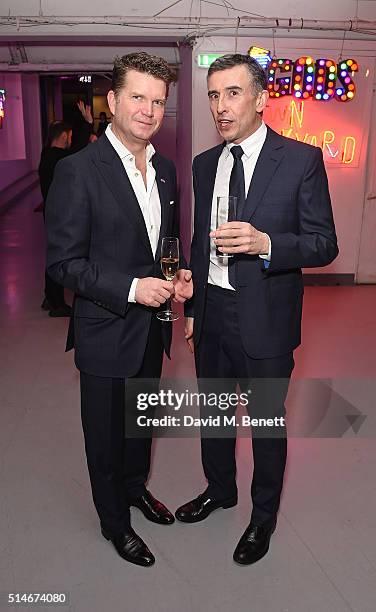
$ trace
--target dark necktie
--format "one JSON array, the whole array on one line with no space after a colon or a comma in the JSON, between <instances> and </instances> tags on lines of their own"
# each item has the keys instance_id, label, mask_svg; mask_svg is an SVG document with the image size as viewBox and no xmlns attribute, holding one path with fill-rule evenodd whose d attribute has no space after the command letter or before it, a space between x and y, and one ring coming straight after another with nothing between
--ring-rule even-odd
<instances>
[{"instance_id":1,"label":"dark necktie","mask_svg":"<svg viewBox=\"0 0 376 612\"><path fill-rule=\"evenodd\" d=\"M245 200L245 184L243 163L241 159L244 152L241 146L238 145L231 147L230 151L234 158L233 166L230 177L229 190L229 196L237 196L236 215L236 219L240 220L243 212ZM229 283L235 288L236 287L235 280L235 257L233 257L228 260Z\"/></svg>"},{"instance_id":2,"label":"dark necktie","mask_svg":"<svg viewBox=\"0 0 376 612\"><path fill-rule=\"evenodd\" d=\"M236 196L237 198L236 219L240 220L243 212L245 197L245 184L243 163L241 159L244 152L241 146L237 145L230 148L231 152L234 158L233 166L230 177L229 190L229 196Z\"/></svg>"}]
</instances>

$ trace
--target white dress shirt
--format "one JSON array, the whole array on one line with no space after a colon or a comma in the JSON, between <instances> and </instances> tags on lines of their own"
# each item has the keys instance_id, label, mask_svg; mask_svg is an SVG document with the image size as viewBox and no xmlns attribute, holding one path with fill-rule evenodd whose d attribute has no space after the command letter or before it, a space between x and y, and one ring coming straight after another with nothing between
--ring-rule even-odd
<instances>
[{"instance_id":1,"label":"white dress shirt","mask_svg":"<svg viewBox=\"0 0 376 612\"><path fill-rule=\"evenodd\" d=\"M106 128L105 134L121 160L135 194L143 216L153 254L155 256L159 238L161 219L161 208L159 195L156 180L156 173L151 161L155 151L153 146L150 142L146 148L146 187L143 179L142 174L136 166L135 157L116 136L111 129L111 123ZM131 285L128 297L128 302L135 302L135 294L138 278L134 278Z\"/></svg>"},{"instance_id":2,"label":"white dress shirt","mask_svg":"<svg viewBox=\"0 0 376 612\"><path fill-rule=\"evenodd\" d=\"M231 172L233 167L234 158L230 151L234 143L227 143L222 152L219 158L217 169L212 201L211 220L211 230L216 230L217 196L228 196ZM245 191L246 195L249 189L256 163L266 138L267 130L265 123L263 121L259 128L247 138L239 144L242 148L244 152L242 159L244 169ZM208 279L209 283L226 289L235 290L229 283L228 270L228 259L216 256L216 247L212 239L210 242L210 261ZM269 250L268 255L261 256L269 261L271 257L271 244L269 239Z\"/></svg>"}]
</instances>

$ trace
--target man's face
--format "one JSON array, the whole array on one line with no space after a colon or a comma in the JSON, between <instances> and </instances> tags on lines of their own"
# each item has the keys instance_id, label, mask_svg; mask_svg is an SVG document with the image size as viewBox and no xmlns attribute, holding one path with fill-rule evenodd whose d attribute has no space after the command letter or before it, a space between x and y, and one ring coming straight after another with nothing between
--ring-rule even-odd
<instances>
[{"instance_id":1,"label":"man's face","mask_svg":"<svg viewBox=\"0 0 376 612\"><path fill-rule=\"evenodd\" d=\"M60 136L54 142L54 146L58 146L60 148L64 149L68 149L71 147L72 135L72 130L68 130L70 131L66 131L62 132Z\"/></svg>"},{"instance_id":2,"label":"man's face","mask_svg":"<svg viewBox=\"0 0 376 612\"><path fill-rule=\"evenodd\" d=\"M257 130L261 123L261 117L258 113L262 112L266 105L268 95L267 91L255 93L248 68L244 65L238 65L231 68L215 72L208 79L208 92L210 107L218 132L226 141L238 144Z\"/></svg>"},{"instance_id":3,"label":"man's face","mask_svg":"<svg viewBox=\"0 0 376 612\"><path fill-rule=\"evenodd\" d=\"M147 143L153 135L157 133L161 125L164 114L164 110L166 99L166 85L164 81L146 73L141 73L132 69L127 72L125 82L116 98L112 89L108 94L108 104L113 115L112 128L124 143L134 144Z\"/></svg>"}]
</instances>

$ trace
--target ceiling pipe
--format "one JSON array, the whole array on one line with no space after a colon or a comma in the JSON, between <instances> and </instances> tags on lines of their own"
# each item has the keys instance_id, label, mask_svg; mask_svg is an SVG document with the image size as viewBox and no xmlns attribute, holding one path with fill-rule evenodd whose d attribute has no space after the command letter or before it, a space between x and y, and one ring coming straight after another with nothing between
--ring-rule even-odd
<instances>
[{"instance_id":1,"label":"ceiling pipe","mask_svg":"<svg viewBox=\"0 0 376 612\"><path fill-rule=\"evenodd\" d=\"M107 16L103 17L93 16L43 16L0 16L0 26L13 26L20 30L24 26L39 26L58 25L63 26L86 25L114 25L125 26L129 25L140 26L172 26L184 28L190 27L199 29L204 28L224 28L253 29L266 28L296 30L324 30L359 31L376 32L376 21L371 21L358 19L338 20L319 20L299 18L283 18L277 17L271 18L243 16L232 17L176 17L160 16L156 17L124 16Z\"/></svg>"}]
</instances>

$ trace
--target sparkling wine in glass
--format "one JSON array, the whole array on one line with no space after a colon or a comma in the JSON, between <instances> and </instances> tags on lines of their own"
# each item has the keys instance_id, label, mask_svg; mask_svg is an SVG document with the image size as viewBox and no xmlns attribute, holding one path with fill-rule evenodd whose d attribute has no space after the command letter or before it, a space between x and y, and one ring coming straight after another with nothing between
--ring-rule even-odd
<instances>
[{"instance_id":1,"label":"sparkling wine in glass","mask_svg":"<svg viewBox=\"0 0 376 612\"><path fill-rule=\"evenodd\" d=\"M162 272L167 281L171 281L173 280L177 272L179 264L179 239L175 237L165 237L162 239L161 252L161 266ZM157 318L163 321L176 321L180 316L175 312L172 311L171 304L171 299L169 298L166 302L166 310L157 312Z\"/></svg>"}]
</instances>

